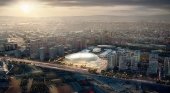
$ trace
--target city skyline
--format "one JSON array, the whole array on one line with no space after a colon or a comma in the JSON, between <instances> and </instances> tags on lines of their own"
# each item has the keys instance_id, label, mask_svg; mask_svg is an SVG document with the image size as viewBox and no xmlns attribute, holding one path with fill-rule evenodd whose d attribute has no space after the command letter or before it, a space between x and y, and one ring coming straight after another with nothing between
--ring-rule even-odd
<instances>
[{"instance_id":1,"label":"city skyline","mask_svg":"<svg viewBox=\"0 0 170 93\"><path fill-rule=\"evenodd\" d=\"M169 93L170 91L170 0L0 0L0 93Z\"/></svg>"}]
</instances>

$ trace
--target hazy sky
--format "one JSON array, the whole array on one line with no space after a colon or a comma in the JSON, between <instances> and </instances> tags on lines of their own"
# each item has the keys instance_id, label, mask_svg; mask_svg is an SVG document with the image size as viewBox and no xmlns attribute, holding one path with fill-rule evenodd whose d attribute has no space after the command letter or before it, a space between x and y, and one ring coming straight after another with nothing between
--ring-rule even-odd
<instances>
[{"instance_id":1,"label":"hazy sky","mask_svg":"<svg viewBox=\"0 0 170 93\"><path fill-rule=\"evenodd\" d=\"M0 16L20 16L37 17L56 16L80 16L99 15L106 15L125 16L149 16L166 15L170 15L170 0L0 0Z\"/></svg>"}]
</instances>

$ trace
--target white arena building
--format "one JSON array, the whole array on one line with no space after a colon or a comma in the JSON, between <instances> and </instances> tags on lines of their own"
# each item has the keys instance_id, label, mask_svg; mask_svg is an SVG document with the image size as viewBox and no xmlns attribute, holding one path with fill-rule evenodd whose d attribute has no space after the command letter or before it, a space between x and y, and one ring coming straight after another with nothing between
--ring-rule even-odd
<instances>
[{"instance_id":1,"label":"white arena building","mask_svg":"<svg viewBox=\"0 0 170 93\"><path fill-rule=\"evenodd\" d=\"M81 66L85 66L86 68L90 68L97 69L99 71L106 69L107 65L107 60L102 59L98 57L98 55L92 53L84 52L79 52L77 53L72 54L65 56L65 58L64 63L68 65L71 64L74 66L81 67Z\"/></svg>"}]
</instances>

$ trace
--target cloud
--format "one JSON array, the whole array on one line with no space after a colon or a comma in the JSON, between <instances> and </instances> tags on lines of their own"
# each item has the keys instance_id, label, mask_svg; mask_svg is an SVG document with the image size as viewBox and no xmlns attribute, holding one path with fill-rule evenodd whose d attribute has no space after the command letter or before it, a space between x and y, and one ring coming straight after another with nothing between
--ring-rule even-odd
<instances>
[{"instance_id":1,"label":"cloud","mask_svg":"<svg viewBox=\"0 0 170 93\"><path fill-rule=\"evenodd\" d=\"M170 9L170 0L31 0L33 1L37 1L45 3L49 5L58 6L107 6L122 5L137 5L148 6L152 7L163 8ZM0 5L5 5L16 2L17 1L32 1L30 0L0 0Z\"/></svg>"},{"instance_id":2,"label":"cloud","mask_svg":"<svg viewBox=\"0 0 170 93\"><path fill-rule=\"evenodd\" d=\"M170 0L0 0L0 6L5 6L19 2L25 1L26 2L36 2L41 5L41 4L47 6L53 6L51 7L44 7L43 5L43 12L46 10L51 11L55 11L50 14L55 14L55 12L60 10L62 6L63 7L68 7L66 8L64 13L64 9L61 9L63 10L59 12L62 13L70 15L85 15L89 14L94 15L106 14L111 15L163 15L167 14L170 15ZM56 7L61 7L59 8ZM50 9L47 8L52 8Z\"/></svg>"},{"instance_id":3,"label":"cloud","mask_svg":"<svg viewBox=\"0 0 170 93\"><path fill-rule=\"evenodd\" d=\"M0 0L0 6L5 6L10 4L14 4L16 2L25 1L32 2L30 1L36 2L34 1L39 2L41 3L39 4L44 4L50 6L67 7L90 7L99 6L104 7L115 6L120 5L137 6L145 6L149 8L151 7L152 8L164 9L170 11L170 0Z\"/></svg>"},{"instance_id":4,"label":"cloud","mask_svg":"<svg viewBox=\"0 0 170 93\"><path fill-rule=\"evenodd\" d=\"M123 5L135 5L153 7L161 8L170 9L170 0L38 0L44 2L45 2L50 5L59 6L108 6Z\"/></svg>"}]
</instances>

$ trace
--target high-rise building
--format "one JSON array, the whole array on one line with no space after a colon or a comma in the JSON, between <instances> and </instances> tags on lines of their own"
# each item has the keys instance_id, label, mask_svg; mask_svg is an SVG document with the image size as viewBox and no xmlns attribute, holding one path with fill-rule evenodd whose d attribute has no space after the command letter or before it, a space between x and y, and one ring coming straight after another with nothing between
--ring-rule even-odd
<instances>
[{"instance_id":1,"label":"high-rise building","mask_svg":"<svg viewBox=\"0 0 170 93\"><path fill-rule=\"evenodd\" d=\"M49 50L49 58L51 59L55 59L56 55L57 57L57 52L56 47L51 47Z\"/></svg>"},{"instance_id":2,"label":"high-rise building","mask_svg":"<svg viewBox=\"0 0 170 93\"><path fill-rule=\"evenodd\" d=\"M28 50L29 50L30 58L34 59L38 59L39 57L39 49L41 45L40 44L41 41L39 40L30 40L27 46Z\"/></svg>"},{"instance_id":3,"label":"high-rise building","mask_svg":"<svg viewBox=\"0 0 170 93\"><path fill-rule=\"evenodd\" d=\"M141 51L139 50L135 50L134 53L135 58L136 56L136 61L139 62L140 62L141 56L140 58L141 54Z\"/></svg>"},{"instance_id":4,"label":"high-rise building","mask_svg":"<svg viewBox=\"0 0 170 93\"><path fill-rule=\"evenodd\" d=\"M105 44L106 40L107 41L105 36L105 32L107 31L104 31L100 32L100 34L99 38L100 42L99 40L100 44Z\"/></svg>"},{"instance_id":5,"label":"high-rise building","mask_svg":"<svg viewBox=\"0 0 170 93\"><path fill-rule=\"evenodd\" d=\"M147 73L150 74L157 74L158 68L158 54L150 54L149 57L149 66L147 70Z\"/></svg>"},{"instance_id":6,"label":"high-rise building","mask_svg":"<svg viewBox=\"0 0 170 93\"><path fill-rule=\"evenodd\" d=\"M118 66L117 54L116 51L113 51L112 53L108 55L108 68L112 68L111 69L117 66Z\"/></svg>"},{"instance_id":7,"label":"high-rise building","mask_svg":"<svg viewBox=\"0 0 170 93\"><path fill-rule=\"evenodd\" d=\"M64 50L64 45L58 45L57 48L57 55L60 56L64 56L65 51Z\"/></svg>"},{"instance_id":8,"label":"high-rise building","mask_svg":"<svg viewBox=\"0 0 170 93\"><path fill-rule=\"evenodd\" d=\"M120 55L119 58L119 70L124 70L128 69L127 62L127 56L125 55Z\"/></svg>"},{"instance_id":9,"label":"high-rise building","mask_svg":"<svg viewBox=\"0 0 170 93\"><path fill-rule=\"evenodd\" d=\"M140 61L140 50L138 50L134 51L131 55L131 70L134 70L132 71L136 70L135 71L138 70L138 64Z\"/></svg>"},{"instance_id":10,"label":"high-rise building","mask_svg":"<svg viewBox=\"0 0 170 93\"><path fill-rule=\"evenodd\" d=\"M18 47L19 46L15 43L6 43L5 45L4 43L5 50L9 51L12 50L16 50Z\"/></svg>"},{"instance_id":11,"label":"high-rise building","mask_svg":"<svg viewBox=\"0 0 170 93\"><path fill-rule=\"evenodd\" d=\"M17 57L21 57L22 56L22 52L19 50L15 50L14 54L16 58Z\"/></svg>"},{"instance_id":12,"label":"high-rise building","mask_svg":"<svg viewBox=\"0 0 170 93\"><path fill-rule=\"evenodd\" d=\"M5 48L3 44L0 44L0 52L6 51L5 50Z\"/></svg>"},{"instance_id":13,"label":"high-rise building","mask_svg":"<svg viewBox=\"0 0 170 93\"><path fill-rule=\"evenodd\" d=\"M78 41L77 39L77 43L78 51L79 51L83 49L83 42L79 39Z\"/></svg>"},{"instance_id":14,"label":"high-rise building","mask_svg":"<svg viewBox=\"0 0 170 93\"><path fill-rule=\"evenodd\" d=\"M83 43L81 39L82 38L77 38L79 37L76 38L72 38L68 41L70 41L70 45L72 46L72 51L76 52L82 50L83 48Z\"/></svg>"},{"instance_id":15,"label":"high-rise building","mask_svg":"<svg viewBox=\"0 0 170 93\"><path fill-rule=\"evenodd\" d=\"M76 43L76 39L72 38L71 37L68 41L68 43L70 43L72 51L76 51L77 50Z\"/></svg>"},{"instance_id":16,"label":"high-rise building","mask_svg":"<svg viewBox=\"0 0 170 93\"><path fill-rule=\"evenodd\" d=\"M39 47L39 54L40 56L39 55L40 61L45 61L46 56L45 47L41 47L40 49Z\"/></svg>"},{"instance_id":17,"label":"high-rise building","mask_svg":"<svg viewBox=\"0 0 170 93\"><path fill-rule=\"evenodd\" d=\"M132 56L131 59L131 68L130 66L131 70L135 71L138 70L138 65L139 61L138 63L138 57L136 56Z\"/></svg>"},{"instance_id":18,"label":"high-rise building","mask_svg":"<svg viewBox=\"0 0 170 93\"><path fill-rule=\"evenodd\" d=\"M170 76L170 57L165 57L164 62L164 70L165 76Z\"/></svg>"}]
</instances>

